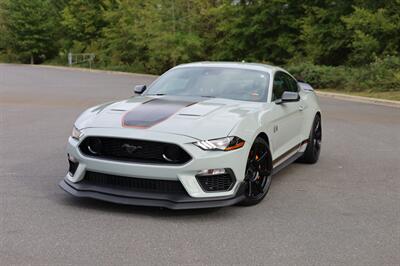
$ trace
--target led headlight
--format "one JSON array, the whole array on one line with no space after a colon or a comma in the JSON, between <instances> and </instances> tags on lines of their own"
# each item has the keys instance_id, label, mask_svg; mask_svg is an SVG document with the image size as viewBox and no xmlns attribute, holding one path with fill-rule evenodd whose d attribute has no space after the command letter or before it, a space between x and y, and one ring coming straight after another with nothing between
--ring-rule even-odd
<instances>
[{"instance_id":1,"label":"led headlight","mask_svg":"<svg viewBox=\"0 0 400 266\"><path fill-rule=\"evenodd\" d=\"M232 137L227 137L218 139L206 140L196 142L193 144L204 150L208 150L227 151L234 150L240 148L244 146L245 141L239 138L240 137L230 136Z\"/></svg>"},{"instance_id":2,"label":"led headlight","mask_svg":"<svg viewBox=\"0 0 400 266\"><path fill-rule=\"evenodd\" d=\"M72 132L71 137L77 140L79 140L79 138L80 138L82 134L81 131L74 126L72 130Z\"/></svg>"}]
</instances>

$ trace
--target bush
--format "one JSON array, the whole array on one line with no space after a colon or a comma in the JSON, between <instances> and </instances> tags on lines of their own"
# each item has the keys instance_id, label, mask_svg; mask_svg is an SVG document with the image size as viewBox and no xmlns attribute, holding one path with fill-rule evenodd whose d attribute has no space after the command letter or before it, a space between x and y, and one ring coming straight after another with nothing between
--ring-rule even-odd
<instances>
[{"instance_id":1,"label":"bush","mask_svg":"<svg viewBox=\"0 0 400 266\"><path fill-rule=\"evenodd\" d=\"M300 64L288 66L287 70L297 78L304 81L310 83L314 87L319 89L322 88L331 88L344 89L346 82L347 84L346 69L343 67L335 67L329 66L315 65L311 63L300 63Z\"/></svg>"},{"instance_id":2,"label":"bush","mask_svg":"<svg viewBox=\"0 0 400 266\"><path fill-rule=\"evenodd\" d=\"M352 91L400 91L400 58L398 57L389 56L382 59L376 59L373 63L360 67L351 67L339 66L339 67L315 65L311 63L301 63L294 65L294 64L287 67L288 71L298 78L307 82L317 89L330 89Z\"/></svg>"}]
</instances>

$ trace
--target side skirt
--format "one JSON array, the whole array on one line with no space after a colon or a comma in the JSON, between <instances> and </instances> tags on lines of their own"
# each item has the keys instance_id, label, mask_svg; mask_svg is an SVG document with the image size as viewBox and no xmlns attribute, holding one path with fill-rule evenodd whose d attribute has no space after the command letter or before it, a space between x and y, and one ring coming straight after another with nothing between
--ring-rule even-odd
<instances>
[{"instance_id":1,"label":"side skirt","mask_svg":"<svg viewBox=\"0 0 400 266\"><path fill-rule=\"evenodd\" d=\"M280 164L272 170L272 175L274 175L289 165L294 162L303 155L303 152L298 152Z\"/></svg>"}]
</instances>

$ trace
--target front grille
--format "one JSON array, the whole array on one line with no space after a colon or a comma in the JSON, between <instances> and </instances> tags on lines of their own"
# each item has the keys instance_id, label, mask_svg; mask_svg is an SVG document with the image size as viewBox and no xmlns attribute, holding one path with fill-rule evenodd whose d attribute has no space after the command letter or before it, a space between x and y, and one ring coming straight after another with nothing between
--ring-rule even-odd
<instances>
[{"instance_id":1,"label":"front grille","mask_svg":"<svg viewBox=\"0 0 400 266\"><path fill-rule=\"evenodd\" d=\"M182 184L178 181L161 180L138 178L126 177L87 171L85 175L84 179L79 183L87 185L93 185L101 187L109 188L113 188L131 191L142 192L158 193L173 194L187 194Z\"/></svg>"},{"instance_id":2,"label":"front grille","mask_svg":"<svg viewBox=\"0 0 400 266\"><path fill-rule=\"evenodd\" d=\"M79 147L82 153L88 156L105 159L133 162L164 164L183 164L191 160L190 155L180 147L178 145L174 144L160 142L118 138L102 137L86 137L80 145Z\"/></svg>"},{"instance_id":3,"label":"front grille","mask_svg":"<svg viewBox=\"0 0 400 266\"><path fill-rule=\"evenodd\" d=\"M234 179L233 175L228 173L228 174L213 175L205 176L196 176L197 179L200 185L204 191L212 192L221 191L226 191L230 190L233 186L235 182L235 177Z\"/></svg>"}]
</instances>

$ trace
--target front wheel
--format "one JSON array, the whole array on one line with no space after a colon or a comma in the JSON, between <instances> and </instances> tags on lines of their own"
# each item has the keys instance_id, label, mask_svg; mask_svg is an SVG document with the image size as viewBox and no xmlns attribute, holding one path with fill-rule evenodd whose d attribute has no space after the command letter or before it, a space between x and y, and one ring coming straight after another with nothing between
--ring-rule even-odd
<instances>
[{"instance_id":1,"label":"front wheel","mask_svg":"<svg viewBox=\"0 0 400 266\"><path fill-rule=\"evenodd\" d=\"M270 187L272 179L272 160L271 155L268 144L265 140L261 138L257 138L254 142L250 151L247 162L246 169L245 181L246 185L245 198L240 204L242 205L249 206L254 205L262 201L262 200L266 195Z\"/></svg>"}]
</instances>

